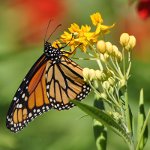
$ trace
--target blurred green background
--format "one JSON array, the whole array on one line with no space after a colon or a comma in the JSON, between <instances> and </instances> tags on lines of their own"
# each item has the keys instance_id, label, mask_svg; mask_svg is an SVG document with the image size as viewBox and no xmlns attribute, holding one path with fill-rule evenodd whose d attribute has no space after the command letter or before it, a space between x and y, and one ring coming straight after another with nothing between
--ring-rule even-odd
<instances>
[{"instance_id":1,"label":"blurred green background","mask_svg":"<svg viewBox=\"0 0 150 150\"><path fill-rule=\"evenodd\" d=\"M9 0L0 0L0 150L66 150L96 150L93 134L92 123L92 119L77 108L66 111L59 112L55 110L51 110L47 113L41 116L40 116L31 123L22 131L16 134L12 133L6 129L5 123L7 111L14 95L20 83L32 65L43 52L43 41L47 24L48 24L49 19L54 18L48 33L51 33L57 24L61 23L63 26L58 29L51 39L52 41L58 38L61 33L69 27L70 23L77 22L79 25L84 24L91 24L89 15L97 11L101 13L104 20L104 24L109 25L116 23L115 27L106 38L115 44L119 44L119 37L122 32L128 32L136 36L137 40L137 45L133 53L132 74L129 85L129 91L130 101L134 115L136 116L140 88L144 88L146 109L148 109L150 105L150 56L150 20L141 20L138 15L136 9L136 4L129 5L128 0L56 0ZM127 147L122 139L110 131L108 135L108 150L127 149ZM92 97L94 93L90 93L90 95L83 101L92 105L93 101ZM90 63L85 61L77 61L81 66L86 67L84 66L92 67ZM149 140L145 149L146 150L150 149L150 142Z\"/></svg>"}]
</instances>

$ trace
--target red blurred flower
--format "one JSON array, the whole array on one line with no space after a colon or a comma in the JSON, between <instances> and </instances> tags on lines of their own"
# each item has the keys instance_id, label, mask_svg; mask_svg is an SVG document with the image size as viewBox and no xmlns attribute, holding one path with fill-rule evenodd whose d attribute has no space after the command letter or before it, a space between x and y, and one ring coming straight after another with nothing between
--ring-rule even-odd
<instances>
[{"instance_id":1,"label":"red blurred flower","mask_svg":"<svg viewBox=\"0 0 150 150\"><path fill-rule=\"evenodd\" d=\"M11 6L17 10L21 17L20 22L20 24L23 24L23 31L24 37L23 41L26 42L31 42L39 40L45 36L43 35L42 35L46 29L46 27L50 19L53 19L55 23L55 25L61 23L61 19L65 17L64 16L66 12L66 6L65 1L61 0L13 0L15 1L11 1ZM49 27L53 28L52 25Z\"/></svg>"},{"instance_id":2,"label":"red blurred flower","mask_svg":"<svg viewBox=\"0 0 150 150\"><path fill-rule=\"evenodd\" d=\"M150 0L139 0L139 2L137 6L137 10L139 15L142 19L148 19L146 18L150 17Z\"/></svg>"}]
</instances>

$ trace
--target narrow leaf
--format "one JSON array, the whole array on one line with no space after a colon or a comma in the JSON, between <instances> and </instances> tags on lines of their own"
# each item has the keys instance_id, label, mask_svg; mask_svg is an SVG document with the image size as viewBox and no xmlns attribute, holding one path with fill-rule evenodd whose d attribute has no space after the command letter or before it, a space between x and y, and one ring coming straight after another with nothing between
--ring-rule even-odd
<instances>
[{"instance_id":1,"label":"narrow leaf","mask_svg":"<svg viewBox=\"0 0 150 150\"><path fill-rule=\"evenodd\" d=\"M93 127L95 139L97 150L106 150L107 142L107 128L100 122L95 119L94 118L94 122Z\"/></svg>"},{"instance_id":2,"label":"narrow leaf","mask_svg":"<svg viewBox=\"0 0 150 150\"><path fill-rule=\"evenodd\" d=\"M147 124L144 131L142 134L142 130L146 116L145 113L144 102L144 98L143 89L141 89L140 94L139 105L138 118L137 133L137 138L138 144L140 141L139 148L139 149L143 149L147 141L148 137L148 126Z\"/></svg>"},{"instance_id":3,"label":"narrow leaf","mask_svg":"<svg viewBox=\"0 0 150 150\"><path fill-rule=\"evenodd\" d=\"M89 115L103 124L107 127L113 130L114 132L123 137L123 138L127 143L129 146L132 145L131 139L129 134L126 132L125 128L118 123L110 116L105 112L96 108L93 107L79 102L75 100L71 100L71 102L72 102L76 105L82 110Z\"/></svg>"},{"instance_id":4,"label":"narrow leaf","mask_svg":"<svg viewBox=\"0 0 150 150\"><path fill-rule=\"evenodd\" d=\"M129 116L131 129L131 133L133 136L134 130L134 125L133 116L130 106L128 104L129 112Z\"/></svg>"},{"instance_id":5,"label":"narrow leaf","mask_svg":"<svg viewBox=\"0 0 150 150\"><path fill-rule=\"evenodd\" d=\"M100 122L95 119L94 118L93 128L95 140L96 144L97 150L106 150L107 146L107 128ZM95 95L94 106L95 107L101 109L99 110L104 110L104 106L103 101L101 101L98 95Z\"/></svg>"}]
</instances>

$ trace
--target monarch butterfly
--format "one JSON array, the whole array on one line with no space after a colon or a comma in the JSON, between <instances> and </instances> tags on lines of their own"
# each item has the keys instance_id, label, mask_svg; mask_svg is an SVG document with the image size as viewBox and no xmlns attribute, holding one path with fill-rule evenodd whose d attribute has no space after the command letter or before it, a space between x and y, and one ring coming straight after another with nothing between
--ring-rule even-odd
<instances>
[{"instance_id":1,"label":"monarch butterfly","mask_svg":"<svg viewBox=\"0 0 150 150\"><path fill-rule=\"evenodd\" d=\"M84 99L90 91L90 87L84 81L82 74L82 68L72 60L66 56L66 52L61 49L65 47L60 47L56 48L52 46L50 42L44 40L44 52L41 57L37 60L33 66L25 77L17 91L15 95L8 111L6 122L7 128L13 132L17 132L23 129L30 122L39 115L47 111L52 108L59 110L69 109L75 105L68 100L73 99L80 100Z\"/></svg>"}]
</instances>

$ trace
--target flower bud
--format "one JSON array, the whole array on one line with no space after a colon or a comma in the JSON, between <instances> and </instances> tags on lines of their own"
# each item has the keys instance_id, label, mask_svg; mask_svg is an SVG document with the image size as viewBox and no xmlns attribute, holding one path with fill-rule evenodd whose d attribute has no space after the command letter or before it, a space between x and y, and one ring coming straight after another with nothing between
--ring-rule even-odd
<instances>
[{"instance_id":1,"label":"flower bud","mask_svg":"<svg viewBox=\"0 0 150 150\"><path fill-rule=\"evenodd\" d=\"M106 75L103 71L102 73L102 79L105 80L106 79Z\"/></svg>"},{"instance_id":2,"label":"flower bud","mask_svg":"<svg viewBox=\"0 0 150 150\"><path fill-rule=\"evenodd\" d=\"M110 78L109 76L108 81L110 84L110 85L114 85L115 81L115 79L111 77Z\"/></svg>"},{"instance_id":3,"label":"flower bud","mask_svg":"<svg viewBox=\"0 0 150 150\"><path fill-rule=\"evenodd\" d=\"M90 81L91 81L96 78L95 74L95 70L93 69L89 69L89 77Z\"/></svg>"},{"instance_id":4,"label":"flower bud","mask_svg":"<svg viewBox=\"0 0 150 150\"><path fill-rule=\"evenodd\" d=\"M128 33L122 33L120 37L120 43L123 47L127 46L130 38Z\"/></svg>"},{"instance_id":5,"label":"flower bud","mask_svg":"<svg viewBox=\"0 0 150 150\"><path fill-rule=\"evenodd\" d=\"M128 51L134 48L136 44L136 38L134 36L130 36L129 42L127 46L125 47Z\"/></svg>"},{"instance_id":6,"label":"flower bud","mask_svg":"<svg viewBox=\"0 0 150 150\"><path fill-rule=\"evenodd\" d=\"M109 93L113 94L114 92L114 87L110 86L109 91Z\"/></svg>"},{"instance_id":7,"label":"flower bud","mask_svg":"<svg viewBox=\"0 0 150 150\"><path fill-rule=\"evenodd\" d=\"M136 38L134 36L130 36L129 44L132 50L133 46L134 48L136 44Z\"/></svg>"},{"instance_id":8,"label":"flower bud","mask_svg":"<svg viewBox=\"0 0 150 150\"><path fill-rule=\"evenodd\" d=\"M113 53L115 57L117 57L118 51L119 51L117 46L113 45Z\"/></svg>"},{"instance_id":9,"label":"flower bud","mask_svg":"<svg viewBox=\"0 0 150 150\"><path fill-rule=\"evenodd\" d=\"M102 84L102 87L107 90L108 90L110 86L110 83L108 81L104 81Z\"/></svg>"},{"instance_id":10,"label":"flower bud","mask_svg":"<svg viewBox=\"0 0 150 150\"><path fill-rule=\"evenodd\" d=\"M103 62L105 62L105 59L103 54L100 54L100 60Z\"/></svg>"},{"instance_id":11,"label":"flower bud","mask_svg":"<svg viewBox=\"0 0 150 150\"><path fill-rule=\"evenodd\" d=\"M101 98L107 99L107 96L105 92L101 93Z\"/></svg>"},{"instance_id":12,"label":"flower bud","mask_svg":"<svg viewBox=\"0 0 150 150\"><path fill-rule=\"evenodd\" d=\"M107 61L109 57L110 56L106 53L104 53L104 57L105 61Z\"/></svg>"},{"instance_id":13,"label":"flower bud","mask_svg":"<svg viewBox=\"0 0 150 150\"><path fill-rule=\"evenodd\" d=\"M126 80L125 79L121 79L119 82L119 86L120 88L126 85Z\"/></svg>"},{"instance_id":14,"label":"flower bud","mask_svg":"<svg viewBox=\"0 0 150 150\"><path fill-rule=\"evenodd\" d=\"M83 71L83 75L84 81L90 80L89 79L89 70L91 69L87 68L84 68Z\"/></svg>"},{"instance_id":15,"label":"flower bud","mask_svg":"<svg viewBox=\"0 0 150 150\"><path fill-rule=\"evenodd\" d=\"M106 51L109 53L107 54L112 54L113 50L112 44L109 42L104 43L106 44Z\"/></svg>"},{"instance_id":16,"label":"flower bud","mask_svg":"<svg viewBox=\"0 0 150 150\"><path fill-rule=\"evenodd\" d=\"M101 40L97 42L97 48L100 52L100 53L104 54L106 51L106 45L104 41L102 40Z\"/></svg>"},{"instance_id":17,"label":"flower bud","mask_svg":"<svg viewBox=\"0 0 150 150\"><path fill-rule=\"evenodd\" d=\"M99 80L103 79L102 78L102 71L98 70L96 70L95 73L96 78Z\"/></svg>"},{"instance_id":18,"label":"flower bud","mask_svg":"<svg viewBox=\"0 0 150 150\"><path fill-rule=\"evenodd\" d=\"M117 57L120 61L122 61L122 53L119 51L118 50Z\"/></svg>"}]
</instances>

